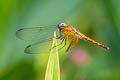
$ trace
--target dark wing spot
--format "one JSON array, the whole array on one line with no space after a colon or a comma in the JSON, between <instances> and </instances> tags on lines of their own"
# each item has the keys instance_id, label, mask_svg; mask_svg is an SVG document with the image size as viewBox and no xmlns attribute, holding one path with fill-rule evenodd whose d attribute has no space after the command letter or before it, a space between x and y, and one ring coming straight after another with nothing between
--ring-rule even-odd
<instances>
[{"instance_id":1,"label":"dark wing spot","mask_svg":"<svg viewBox=\"0 0 120 80\"><path fill-rule=\"evenodd\" d=\"M24 28L20 29L17 31L22 31L23 29Z\"/></svg>"},{"instance_id":2,"label":"dark wing spot","mask_svg":"<svg viewBox=\"0 0 120 80\"><path fill-rule=\"evenodd\" d=\"M25 48L30 48L32 46L30 45L29 45Z\"/></svg>"},{"instance_id":3,"label":"dark wing spot","mask_svg":"<svg viewBox=\"0 0 120 80\"><path fill-rule=\"evenodd\" d=\"M24 52L26 53L30 53L28 48L32 47L30 46L32 45L29 45L25 48Z\"/></svg>"},{"instance_id":4,"label":"dark wing spot","mask_svg":"<svg viewBox=\"0 0 120 80\"><path fill-rule=\"evenodd\" d=\"M19 39L20 35L19 37L19 31L20 33L23 29L24 28L18 30L16 31L16 35Z\"/></svg>"}]
</instances>

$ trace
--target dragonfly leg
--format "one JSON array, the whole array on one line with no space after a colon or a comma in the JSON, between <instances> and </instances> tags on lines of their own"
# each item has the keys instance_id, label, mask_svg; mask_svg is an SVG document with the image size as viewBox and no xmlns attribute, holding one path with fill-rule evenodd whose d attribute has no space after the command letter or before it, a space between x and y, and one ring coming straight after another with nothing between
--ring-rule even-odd
<instances>
[{"instance_id":1,"label":"dragonfly leg","mask_svg":"<svg viewBox=\"0 0 120 80\"><path fill-rule=\"evenodd\" d=\"M69 45L67 49L66 50L67 53L71 47L71 46L73 42L73 38Z\"/></svg>"},{"instance_id":2,"label":"dragonfly leg","mask_svg":"<svg viewBox=\"0 0 120 80\"><path fill-rule=\"evenodd\" d=\"M65 42L63 46L59 49L57 50L60 50L66 46L66 39L65 37Z\"/></svg>"},{"instance_id":3,"label":"dragonfly leg","mask_svg":"<svg viewBox=\"0 0 120 80\"><path fill-rule=\"evenodd\" d=\"M64 42L65 38L66 37L63 37L61 42L59 42L61 43L56 46L52 46L54 47L52 49L58 46L59 46Z\"/></svg>"},{"instance_id":4,"label":"dragonfly leg","mask_svg":"<svg viewBox=\"0 0 120 80\"><path fill-rule=\"evenodd\" d=\"M62 40L64 37L65 36L61 35L56 38Z\"/></svg>"}]
</instances>

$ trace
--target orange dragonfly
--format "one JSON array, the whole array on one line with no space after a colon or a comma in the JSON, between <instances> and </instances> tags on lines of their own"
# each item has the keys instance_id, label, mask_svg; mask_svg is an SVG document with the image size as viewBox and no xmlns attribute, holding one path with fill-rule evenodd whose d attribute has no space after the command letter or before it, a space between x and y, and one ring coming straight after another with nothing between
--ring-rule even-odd
<instances>
[{"instance_id":1,"label":"orange dragonfly","mask_svg":"<svg viewBox=\"0 0 120 80\"><path fill-rule=\"evenodd\" d=\"M68 25L64 23L61 23L56 26L40 27L26 28L22 28L17 31L16 34L17 37L24 40L36 41L36 43L29 45L25 48L25 53L34 53L36 49L33 49L38 47L40 47L35 45L40 44L46 42L51 41L53 36L53 32L56 31L58 32L57 37L57 39L61 40L60 44L58 44L58 46L64 43L64 45L59 49L61 49L65 46L67 41L69 41L70 42L68 48L67 47L66 52L70 50L68 49L70 49L72 45L73 47L76 46L78 44L78 40L79 38L84 40L88 40L87 41L99 46L107 50L109 50L109 47L108 47L101 43L95 40L88 37L80 32L74 27L70 25ZM35 46L37 47L34 47Z\"/></svg>"}]
</instances>

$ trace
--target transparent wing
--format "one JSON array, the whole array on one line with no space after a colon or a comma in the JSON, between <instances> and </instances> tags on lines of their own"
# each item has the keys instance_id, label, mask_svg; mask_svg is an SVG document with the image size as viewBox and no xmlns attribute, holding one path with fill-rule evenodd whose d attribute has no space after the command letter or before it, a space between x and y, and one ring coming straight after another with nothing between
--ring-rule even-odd
<instances>
[{"instance_id":1,"label":"transparent wing","mask_svg":"<svg viewBox=\"0 0 120 80\"><path fill-rule=\"evenodd\" d=\"M52 44L53 38L54 37L50 38L47 40L40 41L33 44L29 45L25 48L24 52L30 54L47 54L48 53L49 54L50 53L50 49L51 49L55 48L56 46L55 46L52 48ZM64 39L64 41L59 39L57 39L57 41L58 45L57 45L59 51L65 52L68 47L67 43L68 45L69 43L68 42L66 43Z\"/></svg>"},{"instance_id":2,"label":"transparent wing","mask_svg":"<svg viewBox=\"0 0 120 80\"><path fill-rule=\"evenodd\" d=\"M41 41L46 40L52 37L53 37L53 32L56 31L57 31L57 26L49 26L47 27L38 27L28 28L24 28L20 29L16 32L16 36L21 39L29 41Z\"/></svg>"},{"instance_id":3,"label":"transparent wing","mask_svg":"<svg viewBox=\"0 0 120 80\"><path fill-rule=\"evenodd\" d=\"M44 54L49 53L52 43L52 38L50 38L50 39L37 42L33 44L29 45L25 48L24 52L30 54Z\"/></svg>"}]
</instances>

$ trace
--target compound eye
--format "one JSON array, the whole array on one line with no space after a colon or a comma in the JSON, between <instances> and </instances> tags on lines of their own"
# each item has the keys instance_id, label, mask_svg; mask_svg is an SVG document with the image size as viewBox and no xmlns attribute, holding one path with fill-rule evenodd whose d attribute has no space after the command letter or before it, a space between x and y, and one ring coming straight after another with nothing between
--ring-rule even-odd
<instances>
[{"instance_id":1,"label":"compound eye","mask_svg":"<svg viewBox=\"0 0 120 80\"><path fill-rule=\"evenodd\" d=\"M61 23L57 25L59 26L58 27L59 29L65 27L67 25L65 23Z\"/></svg>"},{"instance_id":2,"label":"compound eye","mask_svg":"<svg viewBox=\"0 0 120 80\"><path fill-rule=\"evenodd\" d=\"M66 24L65 23L61 23L61 26L66 26Z\"/></svg>"}]
</instances>

